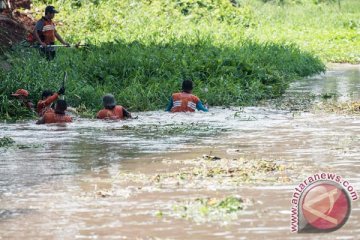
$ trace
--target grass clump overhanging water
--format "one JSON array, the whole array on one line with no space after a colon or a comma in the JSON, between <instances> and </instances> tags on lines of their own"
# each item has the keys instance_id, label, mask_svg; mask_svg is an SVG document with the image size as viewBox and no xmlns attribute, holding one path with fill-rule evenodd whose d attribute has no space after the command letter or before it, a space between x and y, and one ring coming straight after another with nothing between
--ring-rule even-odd
<instances>
[{"instance_id":1,"label":"grass clump overhanging water","mask_svg":"<svg viewBox=\"0 0 360 240\"><path fill-rule=\"evenodd\" d=\"M2 116L13 116L14 108L10 108L8 102L8 96L18 88L27 88L30 92L30 97L36 103L42 91L49 88L55 90L59 89L64 71L68 71L68 76L66 98L71 106L81 106L96 112L101 106L101 99L102 95L109 92L114 94L118 102L132 111L137 110L145 110L164 109L172 92L179 91L182 79L191 79L196 83L194 93L211 106L218 105L247 105L256 103L260 99L276 97L282 94L290 82L296 78L309 75L324 70L324 65L316 58L292 45L281 45L270 43L262 44L246 41L233 48L220 48L213 46L209 40L200 39L196 44L186 45L185 43L170 45L154 45L148 46L138 42L126 44L121 42L109 43L81 50L63 49L58 52L58 58L50 63L38 57L35 51L19 51L8 59L14 66L6 73L1 74L2 82L0 92L1 110Z\"/></svg>"},{"instance_id":2,"label":"grass clump overhanging water","mask_svg":"<svg viewBox=\"0 0 360 240\"><path fill-rule=\"evenodd\" d=\"M7 102L10 94L18 88L27 88L30 92L30 97L36 102L39 98L42 90L49 88L55 90L60 87L64 70L68 72L66 99L74 107L81 106L82 112L88 113L97 111L101 106L101 96L109 92L114 94L118 102L133 111L164 109L172 92L178 91L182 80L191 79L196 83L194 93L211 106L251 105L262 99L273 98L281 95L292 80L324 71L324 65L316 55L325 60L337 58L355 62L355 58L340 51L328 51L334 43L328 39L320 39L319 29L325 28L333 32L342 26L326 22L325 15L332 20L337 4L325 3L314 4L307 1L299 1L297 5L291 0L280 6L275 2L265 4L260 1L232 1L218 0L194 1L190 0L174 1L73 1L64 1L34 1L35 11L39 18L46 3L54 4L61 11L56 17L59 32L67 40L74 43L80 41L91 44L89 48L75 49L59 49L57 58L50 63L39 57L36 49L20 47L10 54L6 54L6 61L12 65L10 70L0 72L2 83L0 87L0 112L2 117L20 116ZM344 44L339 40L336 45L355 53L358 46L356 37L357 19L354 18L354 25L341 31L349 33L341 38L353 44ZM356 2L342 4L343 15L341 21L352 19L356 14L348 9L357 8ZM319 21L301 16L308 10L318 15ZM319 46L327 47L324 52ZM318 21L325 24L320 27Z\"/></svg>"}]
</instances>

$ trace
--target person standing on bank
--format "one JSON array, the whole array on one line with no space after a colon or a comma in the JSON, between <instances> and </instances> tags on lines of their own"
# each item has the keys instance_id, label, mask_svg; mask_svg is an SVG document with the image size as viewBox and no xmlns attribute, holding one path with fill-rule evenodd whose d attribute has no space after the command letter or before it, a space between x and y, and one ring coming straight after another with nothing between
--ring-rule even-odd
<instances>
[{"instance_id":1,"label":"person standing on bank","mask_svg":"<svg viewBox=\"0 0 360 240\"><path fill-rule=\"evenodd\" d=\"M55 25L52 20L58 11L52 6L47 6L45 9L45 16L42 17L36 24L34 29L33 34L40 45L40 53L44 56L49 60L50 60L54 59L56 54L55 49L55 48L50 46L55 44L55 39L59 40L62 44L69 46L70 46L70 44L63 40L61 36L57 33L55 26Z\"/></svg>"}]
</instances>

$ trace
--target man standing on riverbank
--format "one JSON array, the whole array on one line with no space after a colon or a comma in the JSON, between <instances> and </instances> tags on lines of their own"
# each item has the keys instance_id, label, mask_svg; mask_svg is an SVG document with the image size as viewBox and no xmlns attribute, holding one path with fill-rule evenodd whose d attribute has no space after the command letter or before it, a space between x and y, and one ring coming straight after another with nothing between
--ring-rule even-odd
<instances>
[{"instance_id":1,"label":"man standing on riverbank","mask_svg":"<svg viewBox=\"0 0 360 240\"><path fill-rule=\"evenodd\" d=\"M47 6L45 9L45 16L40 19L36 24L33 34L40 45L40 53L44 56L49 60L51 60L55 58L56 53L55 48L50 45L55 45L55 39L59 40L62 44L69 46L70 46L69 43L65 42L62 38L57 32L55 26L55 25L52 20L58 11L52 6Z\"/></svg>"}]
</instances>

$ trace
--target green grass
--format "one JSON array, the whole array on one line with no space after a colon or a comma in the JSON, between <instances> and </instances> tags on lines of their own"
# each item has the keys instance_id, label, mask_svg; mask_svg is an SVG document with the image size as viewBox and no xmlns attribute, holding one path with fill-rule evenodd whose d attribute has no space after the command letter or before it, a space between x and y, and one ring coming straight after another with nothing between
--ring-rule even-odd
<instances>
[{"instance_id":1,"label":"green grass","mask_svg":"<svg viewBox=\"0 0 360 240\"><path fill-rule=\"evenodd\" d=\"M287 4L281 6L274 4L257 4L256 11L257 27L248 30L245 36L252 36L259 41L271 41L275 42L282 41L295 43L302 49L312 53L320 57L323 61L330 62L341 62L360 63L360 1L354 0L340 0L340 9L337 1L329 0L305 0L291 1L287 0ZM254 4L257 1L250 1ZM298 5L293 3L298 1Z\"/></svg>"},{"instance_id":2,"label":"green grass","mask_svg":"<svg viewBox=\"0 0 360 240\"><path fill-rule=\"evenodd\" d=\"M66 98L72 106L78 106L82 104L96 112L101 106L101 98L103 94L109 92L114 93L118 102L132 110L147 110L164 109L172 92L180 90L181 80L186 79L193 79L196 87L194 93L210 105L243 105L254 104L261 99L278 96L282 94L291 80L321 71L324 67L320 60L300 50L293 45L281 45L270 43L262 44L246 41L237 47L227 48L220 48L213 46L209 40L199 40L198 44L175 43L171 45L161 44L147 45L137 42L127 44L119 42L102 44L101 46L93 46L88 49L60 49L56 60L49 62L39 57L35 49L15 52L8 60L14 65L8 74L4 74L0 92L7 93L0 95L0 99L3 103L0 110L4 113L13 110L6 107L8 96L18 88L25 88L31 91L30 98L37 102L43 89L49 89L58 90L62 82L63 72L67 70L68 76Z\"/></svg>"},{"instance_id":3,"label":"green grass","mask_svg":"<svg viewBox=\"0 0 360 240\"><path fill-rule=\"evenodd\" d=\"M129 0L125 1L113 0L73 0L47 1L56 5L62 12L55 18L63 24L59 29L67 39L74 41L86 40L98 44L111 41L119 40L127 42L140 41L144 43L171 43L179 41L189 43L196 42L199 38L208 38L216 46L237 46L239 42L250 38L256 42L295 43L304 50L321 57L323 61L340 62L360 62L360 1L354 0L340 0L340 9L337 1L329 0L291 0L277 1L237 0L238 6L234 7L229 0L175 0L169 1L151 0ZM45 1L34 1L36 5ZM39 5L39 9L43 9L43 5ZM42 13L38 12L38 19Z\"/></svg>"},{"instance_id":4,"label":"green grass","mask_svg":"<svg viewBox=\"0 0 360 240\"><path fill-rule=\"evenodd\" d=\"M129 0L125 1L109 0L74 0L44 1L34 0L35 14L39 19L46 3L55 5L61 12L56 15L57 29L66 40L74 43L79 41L90 44L89 49L59 49L57 59L49 63L39 57L36 49L20 48L6 55L5 59L13 65L9 72L0 72L2 83L0 87L1 116L18 116L8 104L9 94L19 88L26 88L30 91L32 99L36 102L40 96L42 90L48 88L56 90L60 87L64 70L69 74L66 98L72 106L80 106L86 112L98 110L101 106L101 96L106 93L113 93L119 103L131 110L147 110L164 109L172 92L179 91L182 79L192 79L195 83L194 93L211 106L251 105L262 99L278 97L285 91L289 83L296 79L318 73L325 70L324 62L359 62L360 42L359 37L360 1L353 0L341 1L341 9L336 1L314 1L306 0L262 1L238 0L235 7L227 0L177 0L169 1L151 0Z\"/></svg>"}]
</instances>

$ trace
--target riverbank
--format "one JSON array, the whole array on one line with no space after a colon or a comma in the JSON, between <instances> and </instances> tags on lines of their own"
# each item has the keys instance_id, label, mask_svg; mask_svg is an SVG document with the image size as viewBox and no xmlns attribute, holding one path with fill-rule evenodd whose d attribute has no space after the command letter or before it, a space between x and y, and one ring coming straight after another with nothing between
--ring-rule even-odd
<instances>
[{"instance_id":1,"label":"riverbank","mask_svg":"<svg viewBox=\"0 0 360 240\"><path fill-rule=\"evenodd\" d=\"M115 8L116 1L98 1L86 3L69 1L53 2L60 11L56 16L58 30L67 41L88 43L90 47L77 49L59 49L57 59L51 63L39 58L37 49L20 46L3 58L11 66L9 71L0 71L3 84L0 90L0 111L2 118L15 120L27 115L8 97L18 88L27 88L30 92L30 98L36 103L44 89L57 90L61 85L63 73L68 71L67 94L66 98L70 105L80 108L84 116L92 116L101 106L101 96L107 93L113 93L120 104L132 111L143 111L164 109L171 94L180 90L181 80L192 79L195 83L194 93L211 106L245 106L254 105L263 100L281 96L291 82L297 79L319 73L325 70L324 62L358 62L359 43L358 38L359 1L347 1L339 5L328 2L316 3L306 0L295 3L283 0L284 5L279 5L274 2L266 3L259 1L221 1L217 4L211 1L195 2L191 1L169 2L155 1L134 3L125 1ZM34 1L33 15L38 19L44 6L42 1Z\"/></svg>"}]
</instances>

